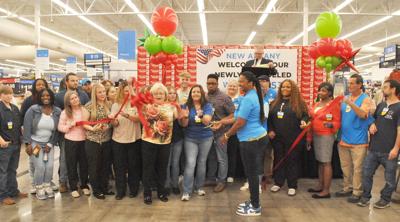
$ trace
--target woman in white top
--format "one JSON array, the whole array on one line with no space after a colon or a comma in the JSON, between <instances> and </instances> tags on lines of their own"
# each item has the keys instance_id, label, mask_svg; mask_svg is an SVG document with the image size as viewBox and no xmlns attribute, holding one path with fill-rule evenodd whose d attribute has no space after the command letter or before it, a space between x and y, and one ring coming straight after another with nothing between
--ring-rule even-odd
<instances>
[{"instance_id":1,"label":"woman in white top","mask_svg":"<svg viewBox=\"0 0 400 222\"><path fill-rule=\"evenodd\" d=\"M119 110L121 110L120 114L115 119L112 123L114 127L112 137L112 149L114 161L115 178L116 186L116 199L120 200L125 196L126 186L127 182L130 191L129 196L130 198L136 197L138 193L141 169L141 158L140 154L141 142L141 127L136 107L132 107L130 102L131 90L126 81L122 81L119 86L116 103L113 104L111 110L111 117L115 117ZM126 178L126 172L128 172L128 178Z\"/></svg>"}]
</instances>

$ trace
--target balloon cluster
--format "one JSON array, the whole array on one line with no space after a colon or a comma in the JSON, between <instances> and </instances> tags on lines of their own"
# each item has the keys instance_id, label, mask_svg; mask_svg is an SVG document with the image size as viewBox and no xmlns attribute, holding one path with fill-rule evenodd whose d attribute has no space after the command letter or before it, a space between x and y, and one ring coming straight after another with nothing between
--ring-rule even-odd
<instances>
[{"instance_id":1,"label":"balloon cluster","mask_svg":"<svg viewBox=\"0 0 400 222\"><path fill-rule=\"evenodd\" d=\"M152 15L151 20L152 25L154 30L158 35L150 35L146 29L145 33L145 37L141 39L143 45L146 50L150 55L150 62L153 64L160 64L167 65L176 64L179 55L183 53L183 42L178 39L173 35L177 29L178 21L177 15L173 9L169 7L160 7L155 10Z\"/></svg>"},{"instance_id":2,"label":"balloon cluster","mask_svg":"<svg viewBox=\"0 0 400 222\"><path fill-rule=\"evenodd\" d=\"M332 70L337 71L342 69L346 65L347 65L358 73L358 71L350 61L358 52L360 50L353 51L352 44L350 40L344 39L334 39L340 34L342 27L342 22L339 16L333 12L322 12L318 17L316 21L316 27L315 29L317 34L321 39L311 44L309 53L311 57L315 60L318 67L320 68L324 68L327 73L330 73Z\"/></svg>"}]
</instances>

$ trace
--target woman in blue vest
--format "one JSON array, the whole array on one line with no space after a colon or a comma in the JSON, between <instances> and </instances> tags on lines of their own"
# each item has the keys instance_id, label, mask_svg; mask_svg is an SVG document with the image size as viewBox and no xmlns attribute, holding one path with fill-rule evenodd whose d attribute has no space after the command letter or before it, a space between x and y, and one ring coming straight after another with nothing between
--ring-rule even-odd
<instances>
[{"instance_id":1,"label":"woman in blue vest","mask_svg":"<svg viewBox=\"0 0 400 222\"><path fill-rule=\"evenodd\" d=\"M264 112L262 91L259 83L255 75L252 72L246 71L240 74L239 83L240 88L245 94L240 101L240 103L234 114L235 121L232 127L222 136L221 141L226 143L230 137L236 133L240 143L240 148L242 159L249 185L250 195L250 201L239 204L236 214L243 216L257 216L261 215L261 207L259 201L259 175L263 175L263 170L264 150L268 142L267 131L263 128L263 124L265 117ZM229 120L221 121L222 124L229 124Z\"/></svg>"}]
</instances>

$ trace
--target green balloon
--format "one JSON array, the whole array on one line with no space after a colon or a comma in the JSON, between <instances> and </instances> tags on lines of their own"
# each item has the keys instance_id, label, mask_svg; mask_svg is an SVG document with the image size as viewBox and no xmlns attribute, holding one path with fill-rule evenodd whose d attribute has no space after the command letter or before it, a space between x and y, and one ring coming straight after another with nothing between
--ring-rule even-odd
<instances>
[{"instance_id":1,"label":"green balloon","mask_svg":"<svg viewBox=\"0 0 400 222\"><path fill-rule=\"evenodd\" d=\"M332 58L332 66L333 64L336 68L342 61L342 59L338 57L334 56Z\"/></svg>"},{"instance_id":2,"label":"green balloon","mask_svg":"<svg viewBox=\"0 0 400 222\"><path fill-rule=\"evenodd\" d=\"M318 66L320 68L324 68L326 64L325 59L325 57L321 56L316 60L317 67Z\"/></svg>"},{"instance_id":3,"label":"green balloon","mask_svg":"<svg viewBox=\"0 0 400 222\"><path fill-rule=\"evenodd\" d=\"M160 38L154 35L151 35L146 39L144 43L144 47L149 54L152 55L156 54L162 50L162 42Z\"/></svg>"},{"instance_id":4,"label":"green balloon","mask_svg":"<svg viewBox=\"0 0 400 222\"><path fill-rule=\"evenodd\" d=\"M179 46L179 43L175 36L168 36L162 40L162 50L167 53L170 54L174 54Z\"/></svg>"},{"instance_id":5,"label":"green balloon","mask_svg":"<svg viewBox=\"0 0 400 222\"><path fill-rule=\"evenodd\" d=\"M325 69L327 73L330 73L332 70L333 69L332 64L329 63L325 65Z\"/></svg>"},{"instance_id":6,"label":"green balloon","mask_svg":"<svg viewBox=\"0 0 400 222\"><path fill-rule=\"evenodd\" d=\"M181 40L177 40L178 42L178 46L175 52L175 54L179 55L183 53L183 46L184 46L182 41Z\"/></svg>"},{"instance_id":7,"label":"green balloon","mask_svg":"<svg viewBox=\"0 0 400 222\"><path fill-rule=\"evenodd\" d=\"M333 12L323 12L317 17L316 22L316 26L315 30L317 34L320 38L329 38L327 37L333 38L337 37L340 33L342 28L342 22L340 16Z\"/></svg>"},{"instance_id":8,"label":"green balloon","mask_svg":"<svg viewBox=\"0 0 400 222\"><path fill-rule=\"evenodd\" d=\"M326 56L325 58L325 62L328 63L332 63L332 57L330 56Z\"/></svg>"}]
</instances>

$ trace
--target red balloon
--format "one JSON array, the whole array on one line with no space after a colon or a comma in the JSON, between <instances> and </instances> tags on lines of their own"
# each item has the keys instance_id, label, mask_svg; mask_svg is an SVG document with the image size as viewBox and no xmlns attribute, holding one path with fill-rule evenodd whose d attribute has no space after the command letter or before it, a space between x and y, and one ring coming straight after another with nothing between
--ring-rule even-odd
<instances>
[{"instance_id":1,"label":"red balloon","mask_svg":"<svg viewBox=\"0 0 400 222\"><path fill-rule=\"evenodd\" d=\"M176 14L174 10L172 8L168 7L160 7L154 11L151 18L151 22L154 29L160 36L167 36L172 35L176 31L178 23L178 19Z\"/></svg>"},{"instance_id":2,"label":"red balloon","mask_svg":"<svg viewBox=\"0 0 400 222\"><path fill-rule=\"evenodd\" d=\"M168 60L165 60L164 65L168 66L172 64L172 61L170 59L166 59Z\"/></svg>"},{"instance_id":3,"label":"red balloon","mask_svg":"<svg viewBox=\"0 0 400 222\"><path fill-rule=\"evenodd\" d=\"M309 54L311 58L316 59L319 57L317 46L317 43L319 42L316 42L312 43L309 49Z\"/></svg>"},{"instance_id":4,"label":"red balloon","mask_svg":"<svg viewBox=\"0 0 400 222\"><path fill-rule=\"evenodd\" d=\"M322 56L334 56L336 52L336 43L334 39L332 38L322 38L324 39L320 39L317 44L318 51L321 57Z\"/></svg>"},{"instance_id":5,"label":"red balloon","mask_svg":"<svg viewBox=\"0 0 400 222\"><path fill-rule=\"evenodd\" d=\"M350 40L346 39L340 39L336 41L336 56L340 56L346 58L350 57L352 54L352 44Z\"/></svg>"},{"instance_id":6,"label":"red balloon","mask_svg":"<svg viewBox=\"0 0 400 222\"><path fill-rule=\"evenodd\" d=\"M156 56L157 60L161 63L163 63L167 60L167 56L164 52L160 52L156 54Z\"/></svg>"},{"instance_id":7,"label":"red balloon","mask_svg":"<svg viewBox=\"0 0 400 222\"><path fill-rule=\"evenodd\" d=\"M152 55L150 58L150 63L154 64L158 64L156 65L160 64L160 62L156 56Z\"/></svg>"}]
</instances>

